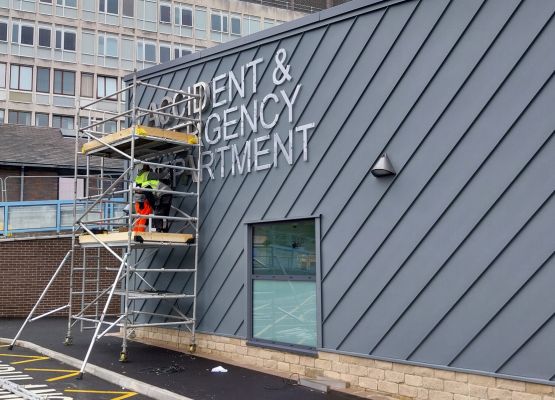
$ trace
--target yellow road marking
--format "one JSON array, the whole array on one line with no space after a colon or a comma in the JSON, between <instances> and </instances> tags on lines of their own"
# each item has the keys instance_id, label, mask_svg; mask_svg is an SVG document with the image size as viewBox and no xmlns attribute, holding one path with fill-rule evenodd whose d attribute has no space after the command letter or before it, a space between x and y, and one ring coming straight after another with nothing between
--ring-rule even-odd
<instances>
[{"instance_id":1,"label":"yellow road marking","mask_svg":"<svg viewBox=\"0 0 555 400\"><path fill-rule=\"evenodd\" d=\"M28 371L33 371L54 372L59 372L66 373L66 374L47 379L46 382L51 382L65 379L76 376L78 375L80 371L78 370L73 370L55 369L33 368L26 368L23 370Z\"/></svg>"},{"instance_id":2,"label":"yellow road marking","mask_svg":"<svg viewBox=\"0 0 555 400\"><path fill-rule=\"evenodd\" d=\"M7 344L5 345L0 345L0 349L2 347L8 347L11 345Z\"/></svg>"},{"instance_id":3,"label":"yellow road marking","mask_svg":"<svg viewBox=\"0 0 555 400\"><path fill-rule=\"evenodd\" d=\"M25 358L28 360L23 360L10 363L12 365L27 363L44 360L48 360L49 358L50 357L42 356L33 356L27 355L7 354L0 354L0 357L10 357L21 358Z\"/></svg>"},{"instance_id":4,"label":"yellow road marking","mask_svg":"<svg viewBox=\"0 0 555 400\"><path fill-rule=\"evenodd\" d=\"M63 391L69 393L81 393L102 394L121 394L122 396L115 397L110 400L121 400L129 398L134 396L138 394L136 392L132 392L110 391L91 390L71 389L67 389Z\"/></svg>"}]
</instances>

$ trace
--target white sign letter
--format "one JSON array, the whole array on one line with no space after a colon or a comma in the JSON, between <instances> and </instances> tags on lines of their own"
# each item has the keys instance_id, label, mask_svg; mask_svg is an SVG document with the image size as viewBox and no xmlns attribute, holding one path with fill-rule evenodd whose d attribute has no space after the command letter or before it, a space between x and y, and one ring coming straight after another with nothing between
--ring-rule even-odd
<instances>
[{"instance_id":1,"label":"white sign letter","mask_svg":"<svg viewBox=\"0 0 555 400\"><path fill-rule=\"evenodd\" d=\"M264 117L264 109L266 105L267 102L271 99L275 101L277 103L279 103L279 99L275 94L271 93L264 97L260 106L260 119L262 127L266 129L270 129L276 125L279 117L280 116L276 113L274 118L270 124L266 123Z\"/></svg>"},{"instance_id":2,"label":"white sign letter","mask_svg":"<svg viewBox=\"0 0 555 400\"><path fill-rule=\"evenodd\" d=\"M218 83L218 81L220 81L226 78L228 74L224 74L217 76L213 79L212 84L213 88L212 91L213 99L212 104L213 102L213 108L214 108L218 107L227 103L227 99L224 98L224 99L219 102L217 102L218 94L224 91L225 91L225 86L217 87Z\"/></svg>"},{"instance_id":3,"label":"white sign letter","mask_svg":"<svg viewBox=\"0 0 555 400\"><path fill-rule=\"evenodd\" d=\"M259 150L258 145L259 142L263 142L269 140L270 136L269 135L265 135L254 139L254 170L257 171L268 169L271 167L271 164L259 164L259 162L258 158L261 156L268 154L270 150L268 149L263 150Z\"/></svg>"},{"instance_id":4,"label":"white sign letter","mask_svg":"<svg viewBox=\"0 0 555 400\"><path fill-rule=\"evenodd\" d=\"M303 159L304 161L308 161L308 144L307 133L308 129L314 128L315 126L315 122L303 125L302 125L295 128L296 133L302 132L303 142Z\"/></svg>"},{"instance_id":5,"label":"white sign letter","mask_svg":"<svg viewBox=\"0 0 555 400\"><path fill-rule=\"evenodd\" d=\"M217 144L221 137L221 129L219 125L220 119L219 114L215 113L209 116L206 121L205 134L205 138L208 144ZM215 131L216 135L213 140L208 136L209 128L209 124L212 119L216 119L218 122L218 127L217 125L214 129L214 133Z\"/></svg>"}]
</instances>

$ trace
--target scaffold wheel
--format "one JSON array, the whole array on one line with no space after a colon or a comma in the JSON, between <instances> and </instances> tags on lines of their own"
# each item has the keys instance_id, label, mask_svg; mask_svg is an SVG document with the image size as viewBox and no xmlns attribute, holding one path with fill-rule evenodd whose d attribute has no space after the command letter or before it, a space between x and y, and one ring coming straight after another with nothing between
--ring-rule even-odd
<instances>
[{"instance_id":1,"label":"scaffold wheel","mask_svg":"<svg viewBox=\"0 0 555 400\"><path fill-rule=\"evenodd\" d=\"M69 346L73 344L73 338L70 336L66 336L63 343L65 346Z\"/></svg>"},{"instance_id":2,"label":"scaffold wheel","mask_svg":"<svg viewBox=\"0 0 555 400\"><path fill-rule=\"evenodd\" d=\"M194 353L196 352L196 344L193 343L189 345L189 352Z\"/></svg>"},{"instance_id":3,"label":"scaffold wheel","mask_svg":"<svg viewBox=\"0 0 555 400\"><path fill-rule=\"evenodd\" d=\"M128 359L127 352L123 351L121 353L120 351L119 362L123 363L128 361Z\"/></svg>"}]
</instances>

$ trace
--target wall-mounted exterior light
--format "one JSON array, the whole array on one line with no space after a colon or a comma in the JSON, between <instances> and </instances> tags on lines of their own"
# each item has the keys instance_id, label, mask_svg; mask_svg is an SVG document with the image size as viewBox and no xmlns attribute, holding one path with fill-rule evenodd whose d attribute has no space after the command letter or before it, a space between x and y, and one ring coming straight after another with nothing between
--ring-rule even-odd
<instances>
[{"instance_id":1,"label":"wall-mounted exterior light","mask_svg":"<svg viewBox=\"0 0 555 400\"><path fill-rule=\"evenodd\" d=\"M383 153L378 159L372 167L370 172L376 177L380 177L391 176L397 174L391 163L386 153Z\"/></svg>"}]
</instances>

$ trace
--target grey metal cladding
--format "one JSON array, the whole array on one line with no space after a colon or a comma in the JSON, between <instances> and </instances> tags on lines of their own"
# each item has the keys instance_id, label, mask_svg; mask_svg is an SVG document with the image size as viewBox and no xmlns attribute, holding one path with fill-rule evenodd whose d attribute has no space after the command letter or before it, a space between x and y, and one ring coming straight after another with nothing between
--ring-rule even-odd
<instances>
[{"instance_id":1,"label":"grey metal cladding","mask_svg":"<svg viewBox=\"0 0 555 400\"><path fill-rule=\"evenodd\" d=\"M209 81L260 56L271 61L278 48L285 48L295 78L276 89L269 64L258 75L259 94L283 89L290 95L299 82L302 86L294 113L294 126L313 121L317 127L308 134L308 162L302 159L301 149L295 148L292 167L280 158L276 169L231 175L229 161L223 164L217 155L212 166L216 178L202 181L198 321L200 331L247 337L245 221L321 215L322 339L323 349L429 365L552 381L555 374L555 302L552 289L555 282L554 241L555 233L554 166L555 42L554 2L550 0L414 0L345 8L343 17L329 9L324 20L313 17L310 23L295 23L292 36L283 29L259 37L260 46L228 43L224 52L212 51L204 64L194 60L151 71L144 75L153 82L185 88L198 81ZM191 254L184 250L165 250L156 255L149 265L186 266ZM398 172L394 178L376 179L369 172L372 163L386 150ZM178 274L158 277L159 288L182 292L193 284ZM283 113L274 130L285 140L290 127L283 102L269 105L269 111ZM146 88L138 97L143 105L166 94ZM248 139L269 133L260 127L258 133L248 132L233 141L241 150ZM257 95L241 99L235 93L228 105L252 107ZM152 312L163 305L146 301L144 309ZM188 211L192 205L183 202L179 206Z\"/></svg>"}]
</instances>

